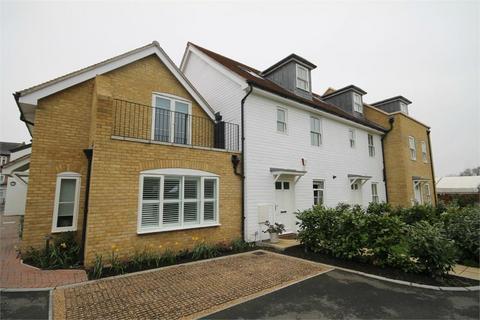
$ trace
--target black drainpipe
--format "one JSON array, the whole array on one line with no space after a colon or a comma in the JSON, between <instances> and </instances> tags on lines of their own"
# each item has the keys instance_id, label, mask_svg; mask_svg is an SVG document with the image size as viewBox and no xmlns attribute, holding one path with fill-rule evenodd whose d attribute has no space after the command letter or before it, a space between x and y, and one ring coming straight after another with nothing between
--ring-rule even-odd
<instances>
[{"instance_id":1,"label":"black drainpipe","mask_svg":"<svg viewBox=\"0 0 480 320\"><path fill-rule=\"evenodd\" d=\"M432 178L433 194L435 201L435 206L439 205L438 204L437 201L436 184L434 170L433 165L433 161L431 145L430 130L431 129L427 129L427 133L428 143L430 158L430 163Z\"/></svg>"},{"instance_id":2,"label":"black drainpipe","mask_svg":"<svg viewBox=\"0 0 480 320\"><path fill-rule=\"evenodd\" d=\"M383 169L383 175L385 187L385 193L386 201L388 204L388 184L386 172L385 158L384 145L384 139L387 135L393 128L393 124L395 120L392 116L389 120L390 127L381 138L382 151Z\"/></svg>"},{"instance_id":3,"label":"black drainpipe","mask_svg":"<svg viewBox=\"0 0 480 320\"><path fill-rule=\"evenodd\" d=\"M83 222L82 233L81 245L80 254L80 258L82 265L84 262L84 258L86 238L87 221L88 213L89 202L90 182L92 165L93 153L93 149L89 148L83 150L88 162L87 168L86 181L84 208Z\"/></svg>"},{"instance_id":4,"label":"black drainpipe","mask_svg":"<svg viewBox=\"0 0 480 320\"><path fill-rule=\"evenodd\" d=\"M245 183L245 145L244 122L244 105L246 98L250 95L253 90L252 84L248 83L249 87L248 91L241 101L241 174L237 174L235 169L236 174L241 176L242 181L241 192L242 203L241 204L242 217L241 220L242 236L242 240L245 241ZM233 162L233 157L232 160Z\"/></svg>"}]
</instances>

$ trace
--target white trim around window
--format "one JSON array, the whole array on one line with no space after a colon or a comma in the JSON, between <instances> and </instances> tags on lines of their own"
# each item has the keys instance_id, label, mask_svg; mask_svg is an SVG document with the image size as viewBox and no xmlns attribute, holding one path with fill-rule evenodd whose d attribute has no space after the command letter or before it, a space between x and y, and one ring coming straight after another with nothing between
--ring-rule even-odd
<instances>
[{"instance_id":1,"label":"white trim around window","mask_svg":"<svg viewBox=\"0 0 480 320\"><path fill-rule=\"evenodd\" d=\"M424 163L428 163L427 150L426 142L425 141L421 141L421 145L422 159Z\"/></svg>"},{"instance_id":2,"label":"white trim around window","mask_svg":"<svg viewBox=\"0 0 480 320\"><path fill-rule=\"evenodd\" d=\"M79 205L79 200L81 180L81 175L74 172L62 172L57 175L54 208L52 224L52 233L57 232L63 232L74 231L77 229L77 225Z\"/></svg>"},{"instance_id":3,"label":"white trim around window","mask_svg":"<svg viewBox=\"0 0 480 320\"><path fill-rule=\"evenodd\" d=\"M321 146L322 144L323 137L322 132L322 120L318 117L314 116L310 116L310 135L311 145L314 146Z\"/></svg>"},{"instance_id":4,"label":"white trim around window","mask_svg":"<svg viewBox=\"0 0 480 320\"><path fill-rule=\"evenodd\" d=\"M309 91L310 89L309 73L308 69L298 64L296 64L296 88L306 91Z\"/></svg>"},{"instance_id":5,"label":"white trim around window","mask_svg":"<svg viewBox=\"0 0 480 320\"><path fill-rule=\"evenodd\" d=\"M278 107L276 109L276 120L277 132L280 133L287 134L288 132L288 113L286 108Z\"/></svg>"},{"instance_id":6,"label":"white trim around window","mask_svg":"<svg viewBox=\"0 0 480 320\"><path fill-rule=\"evenodd\" d=\"M374 182L371 183L372 203L379 203L378 188L378 183Z\"/></svg>"},{"instance_id":7,"label":"white trim around window","mask_svg":"<svg viewBox=\"0 0 480 320\"><path fill-rule=\"evenodd\" d=\"M409 136L408 139L409 139L409 143L410 159L412 160L416 160L416 147L415 138L411 136Z\"/></svg>"},{"instance_id":8,"label":"white trim around window","mask_svg":"<svg viewBox=\"0 0 480 320\"><path fill-rule=\"evenodd\" d=\"M373 135L369 134L367 136L368 144L368 148L370 158L371 157L375 157L375 150L374 139Z\"/></svg>"},{"instance_id":9,"label":"white trim around window","mask_svg":"<svg viewBox=\"0 0 480 320\"><path fill-rule=\"evenodd\" d=\"M185 99L171 94L154 92L152 94L152 112L151 135L151 140L170 143L187 144L191 144L192 138L192 105L191 101ZM162 131L162 128L156 126L157 122L156 118L157 116L157 109L161 109L165 110L166 120L162 120L159 124L166 125L168 126L168 131L164 130L164 134L160 136L158 131ZM185 113L186 121L185 132L182 133L186 136L184 138L180 134L183 132L178 132L178 128L182 127L174 124L182 119L177 115L181 115ZM165 105L163 108L157 105L157 98L168 101L168 109ZM187 112L178 110L181 108L176 104L182 104L187 106ZM171 120L173 115L173 121Z\"/></svg>"},{"instance_id":10,"label":"white trim around window","mask_svg":"<svg viewBox=\"0 0 480 320\"><path fill-rule=\"evenodd\" d=\"M349 136L349 140L350 148L355 148L356 142L356 138L355 129L351 128L348 131Z\"/></svg>"},{"instance_id":11,"label":"white trim around window","mask_svg":"<svg viewBox=\"0 0 480 320\"><path fill-rule=\"evenodd\" d=\"M197 170L168 168L144 171L140 173L137 230L138 234L218 226L220 225L219 212L219 176L212 173Z\"/></svg>"},{"instance_id":12,"label":"white trim around window","mask_svg":"<svg viewBox=\"0 0 480 320\"><path fill-rule=\"evenodd\" d=\"M324 205L325 201L325 180L323 179L315 179L312 186L313 188L313 205Z\"/></svg>"},{"instance_id":13,"label":"white trim around window","mask_svg":"<svg viewBox=\"0 0 480 320\"><path fill-rule=\"evenodd\" d=\"M355 92L353 94L353 105L354 111L359 113L363 113L363 109L362 96L359 94Z\"/></svg>"}]
</instances>

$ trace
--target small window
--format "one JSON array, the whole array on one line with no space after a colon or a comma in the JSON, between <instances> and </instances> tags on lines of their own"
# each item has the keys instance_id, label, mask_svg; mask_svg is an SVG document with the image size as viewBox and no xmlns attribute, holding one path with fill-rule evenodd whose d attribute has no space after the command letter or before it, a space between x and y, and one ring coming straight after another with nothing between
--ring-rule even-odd
<instances>
[{"instance_id":1,"label":"small window","mask_svg":"<svg viewBox=\"0 0 480 320\"><path fill-rule=\"evenodd\" d=\"M309 77L308 70L304 67L297 64L296 71L296 87L303 90L308 91L309 91Z\"/></svg>"},{"instance_id":2,"label":"small window","mask_svg":"<svg viewBox=\"0 0 480 320\"><path fill-rule=\"evenodd\" d=\"M359 182L357 181L351 184L351 190L358 190L360 186L359 187Z\"/></svg>"},{"instance_id":3,"label":"small window","mask_svg":"<svg viewBox=\"0 0 480 320\"><path fill-rule=\"evenodd\" d=\"M424 163L427 163L428 162L427 153L427 147L425 141L422 141L421 143L422 159Z\"/></svg>"},{"instance_id":4,"label":"small window","mask_svg":"<svg viewBox=\"0 0 480 320\"><path fill-rule=\"evenodd\" d=\"M283 182L283 189L285 190L289 190L290 188L290 183L288 182Z\"/></svg>"},{"instance_id":5,"label":"small window","mask_svg":"<svg viewBox=\"0 0 480 320\"><path fill-rule=\"evenodd\" d=\"M52 232L75 231L77 226L77 220L79 201L80 180L80 176L78 173L67 172L59 174L57 177L54 210L52 228Z\"/></svg>"},{"instance_id":6,"label":"small window","mask_svg":"<svg viewBox=\"0 0 480 320\"><path fill-rule=\"evenodd\" d=\"M310 122L311 132L310 130L311 138L311 145L314 146L320 146L322 143L321 126L321 122L319 118L315 117L310 117Z\"/></svg>"},{"instance_id":7,"label":"small window","mask_svg":"<svg viewBox=\"0 0 480 320\"><path fill-rule=\"evenodd\" d=\"M402 102L400 102L400 111L408 115L408 109L406 104Z\"/></svg>"},{"instance_id":8,"label":"small window","mask_svg":"<svg viewBox=\"0 0 480 320\"><path fill-rule=\"evenodd\" d=\"M275 189L277 190L281 190L282 188L282 182L277 182L279 181L275 182Z\"/></svg>"},{"instance_id":9,"label":"small window","mask_svg":"<svg viewBox=\"0 0 480 320\"><path fill-rule=\"evenodd\" d=\"M355 130L353 129L349 129L349 140L350 146L351 148L355 148Z\"/></svg>"},{"instance_id":10,"label":"small window","mask_svg":"<svg viewBox=\"0 0 480 320\"><path fill-rule=\"evenodd\" d=\"M7 163L7 157L5 156L0 156L0 166L2 166L2 165Z\"/></svg>"},{"instance_id":11,"label":"small window","mask_svg":"<svg viewBox=\"0 0 480 320\"><path fill-rule=\"evenodd\" d=\"M168 175L150 174L142 174L141 179L141 187L138 232L150 232L174 230L196 227L207 226L218 223L218 177L204 176L205 175L193 176L199 173L192 173L192 175L171 175L169 171Z\"/></svg>"},{"instance_id":12,"label":"small window","mask_svg":"<svg viewBox=\"0 0 480 320\"><path fill-rule=\"evenodd\" d=\"M375 155L375 149L373 136L370 134L368 134L368 145L369 155L370 157L374 157Z\"/></svg>"},{"instance_id":13,"label":"small window","mask_svg":"<svg viewBox=\"0 0 480 320\"><path fill-rule=\"evenodd\" d=\"M277 108L277 132L286 133L287 129L286 114L286 110L281 108Z\"/></svg>"},{"instance_id":14,"label":"small window","mask_svg":"<svg viewBox=\"0 0 480 320\"><path fill-rule=\"evenodd\" d=\"M363 108L362 99L361 95L357 93L353 93L354 103L354 111L359 113L363 113Z\"/></svg>"},{"instance_id":15,"label":"small window","mask_svg":"<svg viewBox=\"0 0 480 320\"><path fill-rule=\"evenodd\" d=\"M411 160L416 160L416 149L415 138L411 136L409 136L409 147Z\"/></svg>"},{"instance_id":16,"label":"small window","mask_svg":"<svg viewBox=\"0 0 480 320\"><path fill-rule=\"evenodd\" d=\"M324 180L314 180L313 183L313 199L314 205L323 205L324 203L324 194L325 184Z\"/></svg>"},{"instance_id":17,"label":"small window","mask_svg":"<svg viewBox=\"0 0 480 320\"><path fill-rule=\"evenodd\" d=\"M379 203L379 198L378 194L377 183L373 183L371 184L372 198L372 202L375 203Z\"/></svg>"}]
</instances>

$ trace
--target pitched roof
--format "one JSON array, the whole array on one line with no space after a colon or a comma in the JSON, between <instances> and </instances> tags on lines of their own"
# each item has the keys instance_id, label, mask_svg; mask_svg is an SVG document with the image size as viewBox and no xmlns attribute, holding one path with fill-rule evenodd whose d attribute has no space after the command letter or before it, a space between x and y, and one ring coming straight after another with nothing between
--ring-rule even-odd
<instances>
[{"instance_id":1,"label":"pitched roof","mask_svg":"<svg viewBox=\"0 0 480 320\"><path fill-rule=\"evenodd\" d=\"M12 151L12 149L22 145L21 143L9 142L0 142L0 154L3 155L9 155Z\"/></svg>"},{"instance_id":2,"label":"pitched roof","mask_svg":"<svg viewBox=\"0 0 480 320\"><path fill-rule=\"evenodd\" d=\"M336 90L330 87L327 91L330 91L327 93L323 93L325 94L321 97L324 98L329 97L351 90L359 93L363 95L367 93L362 89L354 85L350 85Z\"/></svg>"},{"instance_id":3,"label":"pitched roof","mask_svg":"<svg viewBox=\"0 0 480 320\"><path fill-rule=\"evenodd\" d=\"M317 67L314 64L302 57L292 53L288 56L279 61L262 72L263 75L266 75L270 73L279 67L283 65L292 60L295 60L299 62L310 69L314 69Z\"/></svg>"},{"instance_id":4,"label":"pitched roof","mask_svg":"<svg viewBox=\"0 0 480 320\"><path fill-rule=\"evenodd\" d=\"M212 59L216 61L233 72L246 80L251 85L278 95L283 97L309 106L315 109L320 110L369 127L375 129L375 130L386 131L386 128L366 119L360 119L342 110L334 105L321 100L321 95L313 93L313 99L307 99L299 96L283 88L272 81L262 76L260 71L254 68L241 63L209 50L190 42L187 44L194 47Z\"/></svg>"}]
</instances>

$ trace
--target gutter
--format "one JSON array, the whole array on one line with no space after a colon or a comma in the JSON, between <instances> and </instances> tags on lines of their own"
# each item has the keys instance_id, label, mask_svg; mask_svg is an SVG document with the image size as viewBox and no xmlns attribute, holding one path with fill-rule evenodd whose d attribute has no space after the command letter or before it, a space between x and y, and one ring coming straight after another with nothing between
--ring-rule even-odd
<instances>
[{"instance_id":1,"label":"gutter","mask_svg":"<svg viewBox=\"0 0 480 320\"><path fill-rule=\"evenodd\" d=\"M241 194L242 202L241 206L242 216L241 220L242 236L242 240L245 241L245 221L246 217L245 212L245 144L244 121L244 105L247 98L253 90L252 84L248 83L248 91L241 101L241 173L242 185Z\"/></svg>"},{"instance_id":2,"label":"gutter","mask_svg":"<svg viewBox=\"0 0 480 320\"><path fill-rule=\"evenodd\" d=\"M433 195L435 202L435 206L439 205L438 204L437 199L436 184L434 171L433 164L433 159L431 146L430 129L428 129L426 130L428 141L428 145L430 157L430 163L432 178L433 191Z\"/></svg>"},{"instance_id":3,"label":"gutter","mask_svg":"<svg viewBox=\"0 0 480 320\"><path fill-rule=\"evenodd\" d=\"M392 117L390 118L389 119L390 127L381 138L382 153L383 169L383 178L385 186L385 193L386 201L388 204L388 182L386 172L385 158L384 145L384 140L389 132L393 129L393 125L395 121L396 120Z\"/></svg>"},{"instance_id":4,"label":"gutter","mask_svg":"<svg viewBox=\"0 0 480 320\"><path fill-rule=\"evenodd\" d=\"M82 234L81 243L80 256L81 264L84 264L85 245L86 241L86 233L88 213L89 202L90 184L91 172L92 168L93 152L93 148L88 148L83 150L88 162L87 168L86 183L85 195L84 206L84 212L83 219Z\"/></svg>"}]
</instances>

